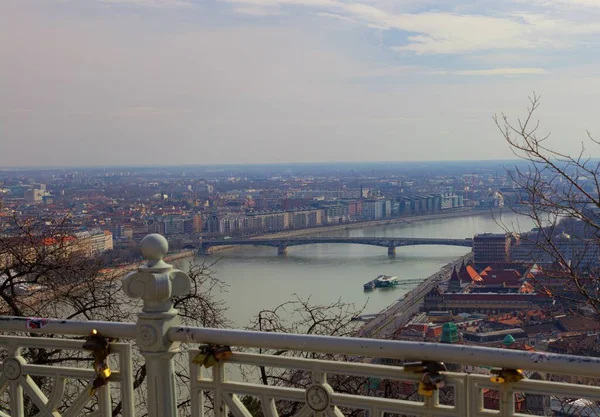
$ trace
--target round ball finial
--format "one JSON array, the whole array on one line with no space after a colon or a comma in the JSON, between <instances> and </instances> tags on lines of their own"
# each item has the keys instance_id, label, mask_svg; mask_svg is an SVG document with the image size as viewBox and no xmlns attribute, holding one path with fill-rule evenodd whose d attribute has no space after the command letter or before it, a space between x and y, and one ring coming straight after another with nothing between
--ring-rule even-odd
<instances>
[{"instance_id":1,"label":"round ball finial","mask_svg":"<svg viewBox=\"0 0 600 417\"><path fill-rule=\"evenodd\" d=\"M145 259L151 261L158 261L162 260L168 251L168 243L167 239L163 236L159 234L153 233L155 234L150 234L144 237L141 242L141 251Z\"/></svg>"}]
</instances>

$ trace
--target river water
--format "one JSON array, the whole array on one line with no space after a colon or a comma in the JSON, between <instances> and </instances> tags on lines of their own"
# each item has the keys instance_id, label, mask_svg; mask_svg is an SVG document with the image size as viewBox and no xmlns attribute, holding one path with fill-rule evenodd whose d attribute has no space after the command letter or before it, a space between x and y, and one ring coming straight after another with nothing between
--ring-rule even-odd
<instances>
[{"instance_id":1,"label":"river water","mask_svg":"<svg viewBox=\"0 0 600 417\"><path fill-rule=\"evenodd\" d=\"M221 294L229 306L228 317L239 327L245 326L261 309L273 308L297 295L303 298L310 297L313 304L328 304L339 299L360 306L366 305L365 313L375 313L392 303L418 284L405 285L390 289L378 289L368 292L363 291L362 285L382 273L412 280L426 278L446 264L468 252L469 248L446 246L422 246L397 248L396 257L388 257L387 248L350 244L315 244L288 248L287 256L278 256L276 247L241 247L216 253L206 258L210 263L220 258L213 268L217 276L228 285L227 291ZM478 233L504 231L498 221L499 216L478 216L427 220L406 224L397 224L331 232L326 233L327 236L368 237L374 236L440 238L466 238ZM513 230L529 230L533 225L525 219L510 212L501 215L501 221ZM185 270L189 261L185 259L175 262L177 267Z\"/></svg>"}]
</instances>

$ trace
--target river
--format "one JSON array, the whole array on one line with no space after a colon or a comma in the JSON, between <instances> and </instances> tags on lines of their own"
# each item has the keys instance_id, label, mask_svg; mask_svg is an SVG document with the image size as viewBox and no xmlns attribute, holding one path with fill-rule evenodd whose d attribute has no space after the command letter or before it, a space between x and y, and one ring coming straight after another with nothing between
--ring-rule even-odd
<instances>
[{"instance_id":1,"label":"river","mask_svg":"<svg viewBox=\"0 0 600 417\"><path fill-rule=\"evenodd\" d=\"M392 303L418 284L406 285L390 289L378 289L368 292L363 292L362 285L380 274L385 274L413 280L424 279L451 261L467 253L469 248L445 246L422 246L397 248L396 257L387 256L387 248L350 244L317 244L289 247L287 256L278 256L276 247L241 247L216 253L206 258L210 262L220 258L213 268L217 276L230 286L221 296L229 305L228 317L238 326L244 326L262 309L273 308L297 295L303 298L310 297L313 304L328 304L339 299L360 306L366 305L365 313L375 313ZM396 224L330 232L326 236L368 237L373 236L441 238L466 238L478 233L504 231L498 223L498 216L474 216L420 221L408 224ZM526 219L510 212L502 214L501 219L504 224L516 230L529 230L533 225ZM174 262L177 267L185 270L190 260L184 259Z\"/></svg>"}]
</instances>

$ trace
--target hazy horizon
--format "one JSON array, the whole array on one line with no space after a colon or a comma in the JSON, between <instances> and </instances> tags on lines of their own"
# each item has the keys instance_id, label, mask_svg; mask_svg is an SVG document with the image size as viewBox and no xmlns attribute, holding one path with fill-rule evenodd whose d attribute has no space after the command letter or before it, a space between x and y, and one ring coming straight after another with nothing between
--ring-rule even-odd
<instances>
[{"instance_id":1,"label":"hazy horizon","mask_svg":"<svg viewBox=\"0 0 600 417\"><path fill-rule=\"evenodd\" d=\"M386 165L443 164L468 163L492 163L496 164L507 163L513 164L526 163L521 159L496 159L462 160L438 160L386 161L325 161L321 162L317 161L289 162L285 161L279 162L257 163L243 163L191 164L154 164L92 165L51 165L45 166L41 165L5 166L0 165L0 170L18 170L73 169L100 169L137 168L191 168L200 167L204 168L217 167L243 167L300 166L313 165L324 166L331 165L335 166L370 165Z\"/></svg>"},{"instance_id":2,"label":"hazy horizon","mask_svg":"<svg viewBox=\"0 0 600 417\"><path fill-rule=\"evenodd\" d=\"M600 2L592 0L512 0L504 2L455 2L366 0L7 0L0 2L0 145L0 167L151 166L358 162L510 160L514 157L491 119L495 113L505 112L513 119L526 114L527 98L533 90L542 95L541 133L553 132L547 144L568 153L576 153L588 130L600 137L600 124L594 111L600 95ZM595 157L600 155L594 148L588 152Z\"/></svg>"}]
</instances>

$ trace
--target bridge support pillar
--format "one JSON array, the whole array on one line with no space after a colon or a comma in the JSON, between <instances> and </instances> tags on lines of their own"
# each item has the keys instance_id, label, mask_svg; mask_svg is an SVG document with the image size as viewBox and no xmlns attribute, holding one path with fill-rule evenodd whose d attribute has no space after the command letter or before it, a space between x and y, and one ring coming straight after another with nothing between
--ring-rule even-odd
<instances>
[{"instance_id":1,"label":"bridge support pillar","mask_svg":"<svg viewBox=\"0 0 600 417\"><path fill-rule=\"evenodd\" d=\"M287 246L282 244L278 246L278 255L286 255L287 253Z\"/></svg>"},{"instance_id":2,"label":"bridge support pillar","mask_svg":"<svg viewBox=\"0 0 600 417\"><path fill-rule=\"evenodd\" d=\"M395 256L396 254L396 247L394 246L389 246L388 249L388 255L391 256Z\"/></svg>"}]
</instances>

